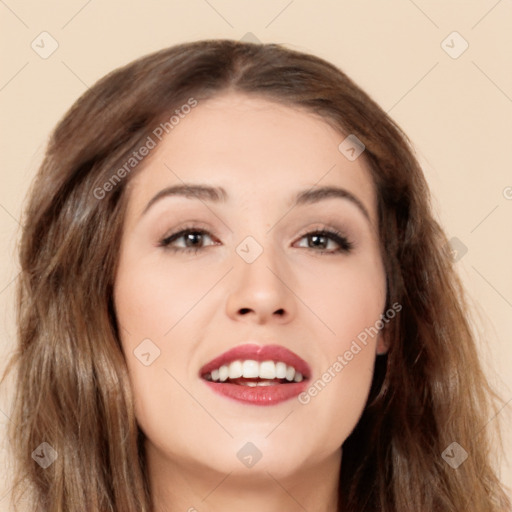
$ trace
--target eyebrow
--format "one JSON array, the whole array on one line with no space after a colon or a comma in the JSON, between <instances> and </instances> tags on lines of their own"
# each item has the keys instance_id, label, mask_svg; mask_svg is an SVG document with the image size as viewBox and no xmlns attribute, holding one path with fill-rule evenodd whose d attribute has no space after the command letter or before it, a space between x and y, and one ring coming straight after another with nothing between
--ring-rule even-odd
<instances>
[{"instance_id":1,"label":"eyebrow","mask_svg":"<svg viewBox=\"0 0 512 512\"><path fill-rule=\"evenodd\" d=\"M164 198L175 196L201 200L215 203L226 202L229 196L224 187L216 187L200 184L187 184L186 183L168 187L158 192L148 203L142 213L143 215L156 203ZM362 202L353 194L347 190L339 187L329 186L325 186L298 192L294 198L292 198L291 207L314 204L327 199L336 198L347 200L354 204L371 223L370 214Z\"/></svg>"}]
</instances>

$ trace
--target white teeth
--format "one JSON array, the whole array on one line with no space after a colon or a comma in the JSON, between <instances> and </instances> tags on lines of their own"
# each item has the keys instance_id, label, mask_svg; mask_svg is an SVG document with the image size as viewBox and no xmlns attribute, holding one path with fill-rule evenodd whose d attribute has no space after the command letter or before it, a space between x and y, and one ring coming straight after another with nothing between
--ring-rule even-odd
<instances>
[{"instance_id":1,"label":"white teeth","mask_svg":"<svg viewBox=\"0 0 512 512\"><path fill-rule=\"evenodd\" d=\"M243 385L251 387L269 386L276 385L276 384L272 382L267 380L267 381L256 382L250 381L245 382L241 382L241 385Z\"/></svg>"},{"instance_id":2,"label":"white teeth","mask_svg":"<svg viewBox=\"0 0 512 512\"><path fill-rule=\"evenodd\" d=\"M259 362L252 360L236 360L227 365L223 365L219 368L214 370L206 377L208 380L224 382L228 379L251 378L256 378L265 379L265 382L241 382L241 384L252 386L259 386L272 385L275 379L285 379L289 382L301 382L305 377L292 366L287 365L281 361L274 362L270 360Z\"/></svg>"},{"instance_id":3,"label":"white teeth","mask_svg":"<svg viewBox=\"0 0 512 512\"><path fill-rule=\"evenodd\" d=\"M243 373L242 361L233 361L229 366L229 377L230 379L234 379L242 377ZM214 381L213 376L213 372L212 374L212 378Z\"/></svg>"},{"instance_id":4,"label":"white teeth","mask_svg":"<svg viewBox=\"0 0 512 512\"><path fill-rule=\"evenodd\" d=\"M283 379L287 376L286 375L287 366L285 363L281 362L277 362L275 365L276 373L276 378Z\"/></svg>"},{"instance_id":5,"label":"white teeth","mask_svg":"<svg viewBox=\"0 0 512 512\"><path fill-rule=\"evenodd\" d=\"M221 382L226 381L229 375L229 369L227 365L224 365L219 368L219 378Z\"/></svg>"},{"instance_id":6,"label":"white teeth","mask_svg":"<svg viewBox=\"0 0 512 512\"><path fill-rule=\"evenodd\" d=\"M255 378L259 377L259 365L257 361L251 360L247 360L245 361L244 361L242 366L243 370L243 377L246 378Z\"/></svg>"},{"instance_id":7,"label":"white teeth","mask_svg":"<svg viewBox=\"0 0 512 512\"><path fill-rule=\"evenodd\" d=\"M275 363L272 361L265 361L260 363L259 372L259 377L263 379L275 379L276 377L276 372Z\"/></svg>"}]
</instances>

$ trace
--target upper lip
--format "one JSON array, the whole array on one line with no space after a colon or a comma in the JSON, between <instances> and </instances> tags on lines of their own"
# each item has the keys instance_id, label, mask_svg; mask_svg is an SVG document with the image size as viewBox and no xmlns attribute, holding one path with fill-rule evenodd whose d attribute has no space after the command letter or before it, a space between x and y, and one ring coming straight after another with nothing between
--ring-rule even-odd
<instances>
[{"instance_id":1,"label":"upper lip","mask_svg":"<svg viewBox=\"0 0 512 512\"><path fill-rule=\"evenodd\" d=\"M261 345L254 343L246 343L235 347L226 351L203 366L200 370L200 376L203 376L224 365L229 365L232 361L241 360L254 360L259 362L272 360L273 361L281 361L294 368L302 374L304 378L308 378L311 374L310 365L299 356L290 350L280 345Z\"/></svg>"}]
</instances>

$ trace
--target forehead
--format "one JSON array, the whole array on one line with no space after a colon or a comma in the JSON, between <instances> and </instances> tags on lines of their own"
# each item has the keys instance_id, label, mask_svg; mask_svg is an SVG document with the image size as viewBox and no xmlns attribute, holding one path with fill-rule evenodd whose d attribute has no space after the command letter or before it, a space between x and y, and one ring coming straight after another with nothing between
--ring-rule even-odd
<instances>
[{"instance_id":1,"label":"forehead","mask_svg":"<svg viewBox=\"0 0 512 512\"><path fill-rule=\"evenodd\" d=\"M364 154L351 162L339 148L347 135L335 129L319 115L298 107L292 107L264 98L235 93L226 93L197 104L190 112L182 116L179 122L158 144L151 159L131 180L130 193L138 211L159 189L183 182L207 183L223 187L228 191L229 201L233 198L245 203L257 200L286 202L299 190L324 186L341 186L359 197L373 217L376 213L376 202L373 182Z\"/></svg>"}]
</instances>

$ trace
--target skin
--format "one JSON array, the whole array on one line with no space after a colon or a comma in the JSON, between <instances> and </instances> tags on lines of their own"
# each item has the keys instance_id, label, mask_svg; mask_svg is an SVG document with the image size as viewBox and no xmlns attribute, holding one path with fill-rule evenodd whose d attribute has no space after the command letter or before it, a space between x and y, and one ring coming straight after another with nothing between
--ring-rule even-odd
<instances>
[{"instance_id":1,"label":"skin","mask_svg":"<svg viewBox=\"0 0 512 512\"><path fill-rule=\"evenodd\" d=\"M337 148L345 137L313 113L237 93L228 93L198 104L160 144L147 164L134 175L128 185L128 201L115 288L115 306L135 399L136 416L145 436L150 484L157 511L257 511L336 510L338 478L342 455L341 445L360 419L370 388L376 355L388 350L382 333L368 339L367 345L306 405L295 398L273 406L245 405L214 394L199 376L199 368L223 352L247 341L285 346L308 362L312 370L311 382L318 380L366 327L374 326L385 309L385 274L378 241L376 193L364 154L351 162ZM162 189L185 182L223 187L229 195L228 201L218 203L171 195L157 201L144 213L147 203ZM332 198L313 204L290 207L296 192L326 185L340 186L358 198L368 212L369 218L349 199ZM161 240L191 224L210 233L192 240L199 252L174 252L158 245ZM354 245L352 252L334 252L339 246L334 240L323 239L319 248L308 234L326 227L342 231ZM143 339L149 339L160 349L160 356L146 367L133 353ZM264 249L252 264L241 258L235 248L249 235ZM262 458L249 469L237 459L237 453L249 440L262 452ZM186 248L187 238L174 240L173 246Z\"/></svg>"}]
</instances>

